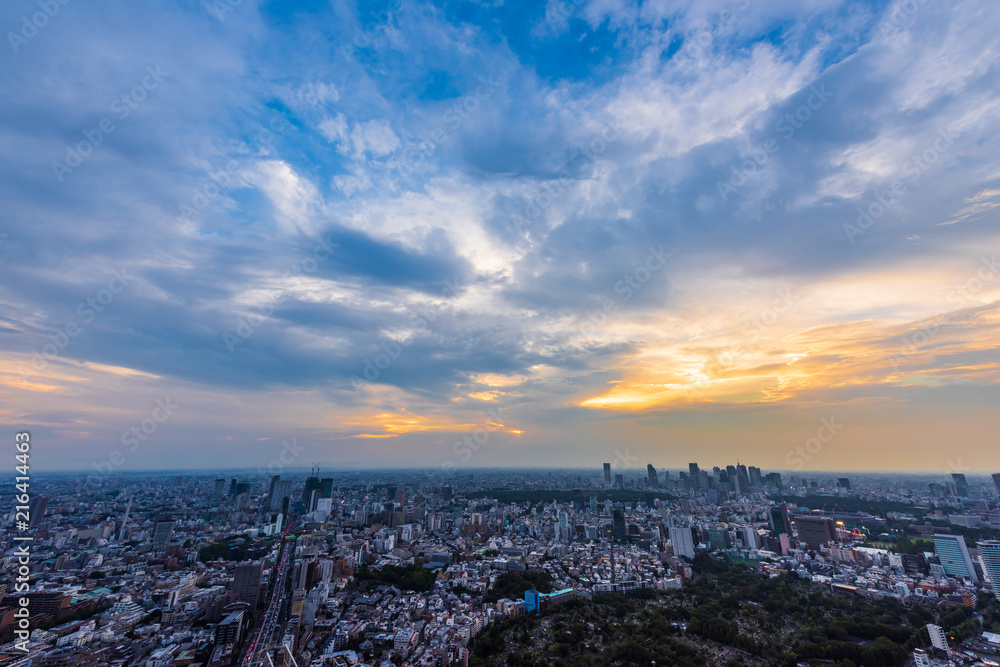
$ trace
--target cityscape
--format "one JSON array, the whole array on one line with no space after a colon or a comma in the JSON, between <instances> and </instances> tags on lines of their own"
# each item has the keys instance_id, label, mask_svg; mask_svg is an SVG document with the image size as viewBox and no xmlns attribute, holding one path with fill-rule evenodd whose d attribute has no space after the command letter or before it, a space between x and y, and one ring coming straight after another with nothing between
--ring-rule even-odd
<instances>
[{"instance_id":1,"label":"cityscape","mask_svg":"<svg viewBox=\"0 0 1000 667\"><path fill-rule=\"evenodd\" d=\"M996 0L7 0L0 2L0 350L0 529L0 667L1000 667L1000 3Z\"/></svg>"},{"instance_id":2,"label":"cityscape","mask_svg":"<svg viewBox=\"0 0 1000 667\"><path fill-rule=\"evenodd\" d=\"M770 471L741 464L681 470L625 468L605 462L602 468L559 470L457 470L448 477L433 471L290 471L268 477L244 470L221 476L195 472L124 474L88 484L72 474L34 479L26 526L18 526L12 513L5 517L3 572L5 587L0 613L3 666L149 665L160 667L282 665L323 667L348 665L653 664L796 665L819 659L831 664L993 665L1000 657L1000 476L797 473ZM772 635L757 612L748 608L705 618L729 579L738 576L760 581L793 580L813 606L805 619L789 613ZM641 642L600 624L650 614L652 609L671 618L669 628ZM594 657L572 659L563 626L587 613L596 615L588 644ZM30 543L30 566L19 554ZM857 623L872 614L872 627ZM842 614L854 604L859 616Z\"/></svg>"}]
</instances>

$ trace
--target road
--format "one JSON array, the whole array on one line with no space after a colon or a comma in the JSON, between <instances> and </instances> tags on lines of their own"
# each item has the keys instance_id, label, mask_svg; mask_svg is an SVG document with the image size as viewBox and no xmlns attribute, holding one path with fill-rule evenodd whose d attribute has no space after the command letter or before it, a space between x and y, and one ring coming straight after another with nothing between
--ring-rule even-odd
<instances>
[{"instance_id":1,"label":"road","mask_svg":"<svg viewBox=\"0 0 1000 667\"><path fill-rule=\"evenodd\" d=\"M271 578L272 587L270 596L265 613L257 621L248 639L243 659L241 663L242 667L250 667L256 664L261 656L261 651L267 650L272 644L273 637L276 631L282 606L287 597L287 583L295 550L295 540L286 540L294 524L290 524L282 535L282 542L278 560Z\"/></svg>"}]
</instances>

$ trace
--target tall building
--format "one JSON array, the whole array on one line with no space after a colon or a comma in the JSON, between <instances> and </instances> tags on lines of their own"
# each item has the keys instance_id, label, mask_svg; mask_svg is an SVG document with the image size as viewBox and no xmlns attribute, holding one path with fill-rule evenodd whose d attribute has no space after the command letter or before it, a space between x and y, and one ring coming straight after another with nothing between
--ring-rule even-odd
<instances>
[{"instance_id":1,"label":"tall building","mask_svg":"<svg viewBox=\"0 0 1000 667\"><path fill-rule=\"evenodd\" d=\"M809 516L797 516L793 522L798 531L799 542L814 550L818 550L829 542L836 541L836 533L834 521L830 518Z\"/></svg>"},{"instance_id":2,"label":"tall building","mask_svg":"<svg viewBox=\"0 0 1000 667\"><path fill-rule=\"evenodd\" d=\"M762 486L762 477L761 472L759 468L751 465L748 469L750 488L757 488Z\"/></svg>"},{"instance_id":3,"label":"tall building","mask_svg":"<svg viewBox=\"0 0 1000 667\"><path fill-rule=\"evenodd\" d=\"M914 649L914 663L915 667L931 667L931 660L924 649Z\"/></svg>"},{"instance_id":4,"label":"tall building","mask_svg":"<svg viewBox=\"0 0 1000 667\"><path fill-rule=\"evenodd\" d=\"M623 542L627 541L627 530L625 522L623 509L619 506L614 509L612 513L613 521L613 530L614 540L617 542Z\"/></svg>"},{"instance_id":5,"label":"tall building","mask_svg":"<svg viewBox=\"0 0 1000 667\"><path fill-rule=\"evenodd\" d=\"M259 601L260 585L263 569L263 563L259 561L250 562L246 561L236 565L234 572L233 592L237 595L239 601L249 604L252 608L257 606Z\"/></svg>"},{"instance_id":6,"label":"tall building","mask_svg":"<svg viewBox=\"0 0 1000 667\"><path fill-rule=\"evenodd\" d=\"M692 560L695 555L695 550L693 536L690 527L683 526L683 527L672 526L668 528L670 540L673 545L674 556L682 556Z\"/></svg>"},{"instance_id":7,"label":"tall building","mask_svg":"<svg viewBox=\"0 0 1000 667\"><path fill-rule=\"evenodd\" d=\"M615 486L620 489L624 488L624 483L623 474L617 472L614 477L615 477Z\"/></svg>"},{"instance_id":8,"label":"tall building","mask_svg":"<svg viewBox=\"0 0 1000 667\"><path fill-rule=\"evenodd\" d=\"M788 515L787 508L783 503L782 505L771 508L770 513L770 522L772 531L777 535L785 534L790 536L792 534L791 525Z\"/></svg>"},{"instance_id":9,"label":"tall building","mask_svg":"<svg viewBox=\"0 0 1000 667\"><path fill-rule=\"evenodd\" d=\"M291 496L293 483L291 480L280 480L273 485L269 499L269 510L272 512L280 512L287 513L287 508L282 504Z\"/></svg>"},{"instance_id":10,"label":"tall building","mask_svg":"<svg viewBox=\"0 0 1000 667\"><path fill-rule=\"evenodd\" d=\"M175 522L171 519L165 517L156 521L154 528L153 544L168 544L172 538Z\"/></svg>"},{"instance_id":11,"label":"tall building","mask_svg":"<svg viewBox=\"0 0 1000 667\"><path fill-rule=\"evenodd\" d=\"M36 496L31 499L29 506L29 523L30 527L36 527L42 520L46 510L49 499L47 496Z\"/></svg>"},{"instance_id":12,"label":"tall building","mask_svg":"<svg viewBox=\"0 0 1000 667\"><path fill-rule=\"evenodd\" d=\"M213 495L220 498L225 495L226 487L226 478L216 478L214 484L214 490Z\"/></svg>"},{"instance_id":13,"label":"tall building","mask_svg":"<svg viewBox=\"0 0 1000 667\"><path fill-rule=\"evenodd\" d=\"M978 542L979 556L982 563L986 578L990 581L993 589L994 596L1000 598L1000 541L992 540Z\"/></svg>"},{"instance_id":14,"label":"tall building","mask_svg":"<svg viewBox=\"0 0 1000 667\"><path fill-rule=\"evenodd\" d=\"M689 473L691 488L696 491L699 487L700 479L700 472L699 467L697 463L689 463Z\"/></svg>"},{"instance_id":15,"label":"tall building","mask_svg":"<svg viewBox=\"0 0 1000 667\"><path fill-rule=\"evenodd\" d=\"M965 475L961 473L953 473L952 478L955 489L956 496L966 497L969 496L969 486Z\"/></svg>"},{"instance_id":16,"label":"tall building","mask_svg":"<svg viewBox=\"0 0 1000 667\"><path fill-rule=\"evenodd\" d=\"M851 489L849 478L844 477L838 478L837 487L846 491L850 491Z\"/></svg>"},{"instance_id":17,"label":"tall building","mask_svg":"<svg viewBox=\"0 0 1000 667\"><path fill-rule=\"evenodd\" d=\"M130 494L121 524L118 529L116 539L121 542L125 537L126 533L126 528L128 523L131 506L133 498L133 494Z\"/></svg>"},{"instance_id":18,"label":"tall building","mask_svg":"<svg viewBox=\"0 0 1000 667\"><path fill-rule=\"evenodd\" d=\"M658 481L657 472L655 468L651 464L647 464L647 486L653 488L657 488L659 485Z\"/></svg>"},{"instance_id":19,"label":"tall building","mask_svg":"<svg viewBox=\"0 0 1000 667\"><path fill-rule=\"evenodd\" d=\"M933 646L938 649L944 651L949 651L949 647L946 636L943 630L940 626L928 623L927 628Z\"/></svg>"},{"instance_id":20,"label":"tall building","mask_svg":"<svg viewBox=\"0 0 1000 667\"><path fill-rule=\"evenodd\" d=\"M611 463L604 463L603 468L604 480L607 485L610 485L612 480L611 475Z\"/></svg>"},{"instance_id":21,"label":"tall building","mask_svg":"<svg viewBox=\"0 0 1000 667\"><path fill-rule=\"evenodd\" d=\"M992 479L997 490L998 494L1000 494L1000 473L995 473L993 474L992 475Z\"/></svg>"},{"instance_id":22,"label":"tall building","mask_svg":"<svg viewBox=\"0 0 1000 667\"><path fill-rule=\"evenodd\" d=\"M933 538L937 555L946 574L950 576L967 578L978 583L978 578L964 538L960 535L934 534Z\"/></svg>"},{"instance_id":23,"label":"tall building","mask_svg":"<svg viewBox=\"0 0 1000 667\"><path fill-rule=\"evenodd\" d=\"M275 487L280 479L280 475L273 475L270 481L268 492L268 504L270 505L272 499L274 495Z\"/></svg>"}]
</instances>

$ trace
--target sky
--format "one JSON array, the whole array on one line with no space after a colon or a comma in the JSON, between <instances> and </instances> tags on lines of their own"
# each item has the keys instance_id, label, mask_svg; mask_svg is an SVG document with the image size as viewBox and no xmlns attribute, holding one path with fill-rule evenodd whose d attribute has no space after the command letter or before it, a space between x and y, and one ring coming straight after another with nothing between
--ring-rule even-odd
<instances>
[{"instance_id":1,"label":"sky","mask_svg":"<svg viewBox=\"0 0 1000 667\"><path fill-rule=\"evenodd\" d=\"M30 430L34 470L82 470L99 477L142 468L426 467L438 470L492 466L620 467L749 464L771 469L998 471L1000 275L1000 37L996 2L976 1L704 0L700 2L596 0L301 1L210 0L148 3L9 0L0 9L6 44L0 46L0 419L6 439Z\"/></svg>"}]
</instances>

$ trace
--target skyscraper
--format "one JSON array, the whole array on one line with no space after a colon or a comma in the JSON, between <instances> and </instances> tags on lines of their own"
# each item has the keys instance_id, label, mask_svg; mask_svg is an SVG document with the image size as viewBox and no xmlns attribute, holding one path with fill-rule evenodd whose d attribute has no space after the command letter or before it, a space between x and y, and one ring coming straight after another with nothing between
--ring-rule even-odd
<instances>
[{"instance_id":1,"label":"skyscraper","mask_svg":"<svg viewBox=\"0 0 1000 667\"><path fill-rule=\"evenodd\" d=\"M249 604L252 608L257 606L259 598L259 591L263 568L263 563L259 561L251 562L247 561L238 564L234 571L233 591L241 602Z\"/></svg>"},{"instance_id":2,"label":"skyscraper","mask_svg":"<svg viewBox=\"0 0 1000 667\"><path fill-rule=\"evenodd\" d=\"M673 526L669 527L669 539L673 545L674 555L693 559L695 555L694 541L690 527L682 527Z\"/></svg>"},{"instance_id":3,"label":"skyscraper","mask_svg":"<svg viewBox=\"0 0 1000 667\"><path fill-rule=\"evenodd\" d=\"M225 495L226 485L226 478L216 478L214 484L214 490L213 495L220 498Z\"/></svg>"},{"instance_id":4,"label":"skyscraper","mask_svg":"<svg viewBox=\"0 0 1000 667\"><path fill-rule=\"evenodd\" d=\"M992 476L993 481L999 495L1000 493L1000 473L993 473Z\"/></svg>"},{"instance_id":5,"label":"skyscraper","mask_svg":"<svg viewBox=\"0 0 1000 667\"><path fill-rule=\"evenodd\" d=\"M978 578L967 547L964 538L960 535L934 534L933 538L937 555L946 574L950 576L967 578L978 583Z\"/></svg>"},{"instance_id":6,"label":"skyscraper","mask_svg":"<svg viewBox=\"0 0 1000 667\"><path fill-rule=\"evenodd\" d=\"M979 555L981 560L986 577L991 583L993 590L994 596L1000 598L1000 541L992 540L978 542Z\"/></svg>"},{"instance_id":7,"label":"skyscraper","mask_svg":"<svg viewBox=\"0 0 1000 667\"><path fill-rule=\"evenodd\" d=\"M47 496L36 496L31 499L29 506L29 523L30 527L34 527L43 520L49 499Z\"/></svg>"},{"instance_id":8,"label":"skyscraper","mask_svg":"<svg viewBox=\"0 0 1000 667\"><path fill-rule=\"evenodd\" d=\"M955 487L955 492L956 496L966 497L969 496L969 486L965 475L961 473L953 473L952 476L953 483Z\"/></svg>"},{"instance_id":9,"label":"skyscraper","mask_svg":"<svg viewBox=\"0 0 1000 667\"><path fill-rule=\"evenodd\" d=\"M606 484L610 485L612 480L611 475L611 463L604 463L603 466L604 480Z\"/></svg>"},{"instance_id":10,"label":"skyscraper","mask_svg":"<svg viewBox=\"0 0 1000 667\"><path fill-rule=\"evenodd\" d=\"M171 540L175 524L173 520L167 517L162 517L156 521L154 528L153 544L167 544Z\"/></svg>"},{"instance_id":11,"label":"skyscraper","mask_svg":"<svg viewBox=\"0 0 1000 667\"><path fill-rule=\"evenodd\" d=\"M647 486L653 488L657 488L659 485L658 480L657 473L656 469L651 464L647 464Z\"/></svg>"}]
</instances>

